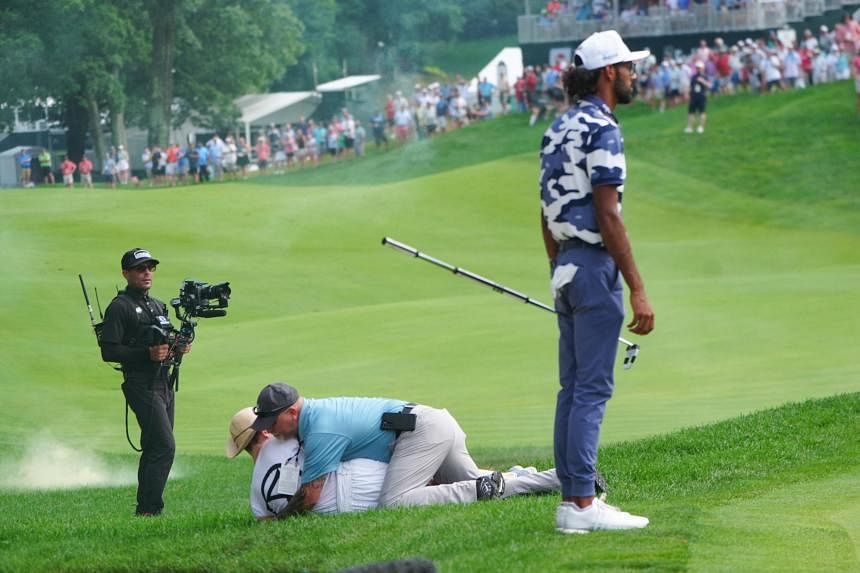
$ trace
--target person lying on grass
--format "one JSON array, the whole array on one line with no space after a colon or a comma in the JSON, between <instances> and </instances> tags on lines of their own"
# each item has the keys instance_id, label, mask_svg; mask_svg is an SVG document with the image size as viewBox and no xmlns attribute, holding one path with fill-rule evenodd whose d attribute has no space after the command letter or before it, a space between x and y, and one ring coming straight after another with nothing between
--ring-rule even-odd
<instances>
[{"instance_id":1,"label":"person lying on grass","mask_svg":"<svg viewBox=\"0 0 860 573\"><path fill-rule=\"evenodd\" d=\"M284 440L276 438L267 430L257 431L251 427L257 417L249 406L236 413L230 423L226 454L230 458L235 458L243 451L247 452L255 463L250 488L250 503L252 514L259 520L276 518L284 509L297 489L304 462L304 453L295 437ZM313 508L314 513L328 514L365 511L377 507L388 464L363 457L341 462L335 471L326 474L319 499ZM554 469L539 472L533 467L526 468L516 465L504 474L506 486L502 498L523 494L557 492L560 486ZM493 474L492 470L480 470L487 475Z\"/></svg>"}]
</instances>

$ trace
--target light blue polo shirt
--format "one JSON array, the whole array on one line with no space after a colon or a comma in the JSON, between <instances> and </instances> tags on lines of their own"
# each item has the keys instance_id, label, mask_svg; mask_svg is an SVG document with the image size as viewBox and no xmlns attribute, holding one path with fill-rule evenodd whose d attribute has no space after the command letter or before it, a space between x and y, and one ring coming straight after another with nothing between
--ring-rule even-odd
<instances>
[{"instance_id":1,"label":"light blue polo shirt","mask_svg":"<svg viewBox=\"0 0 860 573\"><path fill-rule=\"evenodd\" d=\"M380 398L361 398L338 397L321 399L305 399L299 419L299 439L303 446L305 459L301 483L307 483L337 469L339 462L359 458L364 458L388 463L391 457L392 451L391 445L395 438L394 432L380 430L382 414L386 412L399 412L406 405L406 401Z\"/></svg>"}]
</instances>

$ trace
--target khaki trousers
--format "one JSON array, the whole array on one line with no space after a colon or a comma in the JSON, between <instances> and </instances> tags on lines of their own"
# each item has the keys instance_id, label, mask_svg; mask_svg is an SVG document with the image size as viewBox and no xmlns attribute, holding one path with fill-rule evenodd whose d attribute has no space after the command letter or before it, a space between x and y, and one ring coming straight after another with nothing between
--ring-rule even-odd
<instances>
[{"instance_id":1,"label":"khaki trousers","mask_svg":"<svg viewBox=\"0 0 860 573\"><path fill-rule=\"evenodd\" d=\"M412 411L416 416L416 427L414 431L401 433L397 439L382 488L379 505L383 507L426 505L452 503L470 503L476 501L476 479L487 473L478 468L467 450L465 442L466 436L457 422L447 410L418 405ZM428 483L434 479L441 484L429 487Z\"/></svg>"}]
</instances>

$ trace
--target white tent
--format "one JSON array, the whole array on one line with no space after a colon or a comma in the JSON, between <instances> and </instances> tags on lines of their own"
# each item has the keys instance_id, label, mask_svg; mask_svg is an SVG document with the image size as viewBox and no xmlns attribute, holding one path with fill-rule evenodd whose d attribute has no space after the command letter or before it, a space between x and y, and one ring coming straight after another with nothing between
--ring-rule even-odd
<instances>
[{"instance_id":1,"label":"white tent","mask_svg":"<svg viewBox=\"0 0 860 573\"><path fill-rule=\"evenodd\" d=\"M29 146L17 146L0 153L0 187L14 187L19 186L19 176L17 156L22 150L29 149L33 149Z\"/></svg>"},{"instance_id":2,"label":"white tent","mask_svg":"<svg viewBox=\"0 0 860 573\"><path fill-rule=\"evenodd\" d=\"M522 51L520 47L506 47L501 50L470 82L468 89L469 93L473 94L477 93L477 87L480 78L485 78L498 89L499 77L500 69L499 68L500 62L504 64L502 70L506 69L506 73L509 87L513 91L513 85L522 74L524 69ZM496 103L496 96L494 96L493 111L498 111Z\"/></svg>"},{"instance_id":3,"label":"white tent","mask_svg":"<svg viewBox=\"0 0 860 573\"><path fill-rule=\"evenodd\" d=\"M240 97L234 101L241 113L240 121L244 124L246 140L251 144L250 133L251 126L266 126L273 123L278 124L297 122L302 116L307 117L311 115L320 103L322 97L319 93L311 91L309 92L280 92L265 94L251 94Z\"/></svg>"},{"instance_id":4,"label":"white tent","mask_svg":"<svg viewBox=\"0 0 860 573\"><path fill-rule=\"evenodd\" d=\"M381 75L354 75L321 84L316 87L317 92L336 92L345 91L365 85L379 80Z\"/></svg>"}]
</instances>

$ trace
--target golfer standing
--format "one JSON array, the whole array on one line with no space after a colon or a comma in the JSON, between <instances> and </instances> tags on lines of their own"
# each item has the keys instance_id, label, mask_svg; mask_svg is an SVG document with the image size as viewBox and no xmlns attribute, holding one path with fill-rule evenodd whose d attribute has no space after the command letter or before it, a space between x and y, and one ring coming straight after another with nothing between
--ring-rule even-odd
<instances>
[{"instance_id":1,"label":"golfer standing","mask_svg":"<svg viewBox=\"0 0 860 573\"><path fill-rule=\"evenodd\" d=\"M633 98L634 62L650 55L648 51L631 52L615 30L593 33L576 50L573 64L564 75L564 86L572 107L555 121L544 135L541 152L541 174L542 232L552 271L552 287L558 314L560 389L557 400L554 436L555 461L564 499L556 512L556 530L565 533L584 533L592 530L641 528L648 524L648 519L623 512L595 498L597 447L606 404L614 390L613 369L624 312L621 275L629 287L633 319L627 326L633 333L645 335L654 328L654 314L637 269L621 215L621 203L626 171L623 141L614 110L617 104L628 104Z\"/></svg>"}]
</instances>

